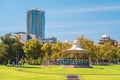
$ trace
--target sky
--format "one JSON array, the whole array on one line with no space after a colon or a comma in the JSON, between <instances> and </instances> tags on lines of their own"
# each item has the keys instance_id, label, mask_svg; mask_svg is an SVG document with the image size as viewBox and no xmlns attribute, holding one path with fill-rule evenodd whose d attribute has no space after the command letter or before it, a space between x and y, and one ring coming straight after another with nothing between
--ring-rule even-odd
<instances>
[{"instance_id":1,"label":"sky","mask_svg":"<svg viewBox=\"0 0 120 80\"><path fill-rule=\"evenodd\" d=\"M120 41L120 0L0 0L0 36L10 32L12 33L17 32L26 32L26 11L32 8L37 8L45 11L45 20L46 18L45 33L46 37L50 37L54 36L55 37L59 40L64 42L66 40L72 41L78 37L82 36L82 35L86 38L90 39L96 43L98 43L104 33L108 35L113 39Z\"/></svg>"}]
</instances>

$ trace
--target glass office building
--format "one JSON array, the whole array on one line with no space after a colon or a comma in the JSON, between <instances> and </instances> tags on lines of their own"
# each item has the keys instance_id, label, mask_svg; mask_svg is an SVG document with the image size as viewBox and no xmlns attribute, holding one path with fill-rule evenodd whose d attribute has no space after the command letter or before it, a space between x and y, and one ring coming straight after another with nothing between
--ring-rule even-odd
<instances>
[{"instance_id":1,"label":"glass office building","mask_svg":"<svg viewBox=\"0 0 120 80\"><path fill-rule=\"evenodd\" d=\"M28 10L27 13L27 34L32 34L36 36L36 39L41 39L45 38L45 11L44 11L37 9L30 9L32 10Z\"/></svg>"}]
</instances>

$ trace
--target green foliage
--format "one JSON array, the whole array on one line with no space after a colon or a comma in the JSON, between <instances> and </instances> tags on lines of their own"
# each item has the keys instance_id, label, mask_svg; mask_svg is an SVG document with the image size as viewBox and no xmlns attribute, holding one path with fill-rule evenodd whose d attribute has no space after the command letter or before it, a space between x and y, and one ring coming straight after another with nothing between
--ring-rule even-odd
<instances>
[{"instance_id":1,"label":"green foliage","mask_svg":"<svg viewBox=\"0 0 120 80\"><path fill-rule=\"evenodd\" d=\"M30 64L37 64L37 62L36 61L40 59L42 60L44 54L42 52L41 48L42 46L38 40L30 40L32 41L27 41L25 44L23 50L24 48L24 52L26 57L26 62L28 62ZM41 61L40 62L41 64Z\"/></svg>"},{"instance_id":2,"label":"green foliage","mask_svg":"<svg viewBox=\"0 0 120 80\"><path fill-rule=\"evenodd\" d=\"M85 49L88 50L92 50L94 46L93 40L92 42L90 39L84 38L84 36L82 36L78 38L79 43L80 41L80 46Z\"/></svg>"},{"instance_id":3,"label":"green foliage","mask_svg":"<svg viewBox=\"0 0 120 80\"><path fill-rule=\"evenodd\" d=\"M16 53L17 51L20 56L21 54L20 55L19 50L22 50L22 45L19 40L18 38L12 38L12 36L11 33L7 34L1 37L0 50L0 56L3 58L0 58L6 61L2 61L1 59L1 63L4 62L10 61L8 62L12 63L10 62L14 60L15 62L16 57Z\"/></svg>"},{"instance_id":4,"label":"green foliage","mask_svg":"<svg viewBox=\"0 0 120 80\"><path fill-rule=\"evenodd\" d=\"M120 54L119 51L118 47L112 45L111 42L112 41L108 41L107 43L107 41L103 44L94 45L96 44L92 43L94 42L86 38L83 37L85 36L82 36L78 38L78 40L80 43L80 44L82 47L83 48L87 50L90 50L89 55L88 55L90 59L91 62L92 60L93 64L95 61L95 64L98 64L98 62L104 62L104 61L108 63L112 63L110 62L114 63L119 62L119 57L120 59L119 54Z\"/></svg>"},{"instance_id":5,"label":"green foliage","mask_svg":"<svg viewBox=\"0 0 120 80\"><path fill-rule=\"evenodd\" d=\"M63 53L64 55L63 50L67 49L64 47L68 47L66 46L62 43L63 42L57 41L57 43L52 45L52 56L53 58L52 59L54 60L62 58Z\"/></svg>"},{"instance_id":6,"label":"green foliage","mask_svg":"<svg viewBox=\"0 0 120 80\"><path fill-rule=\"evenodd\" d=\"M65 55L64 50L65 50L69 49L72 45L71 44L73 43L65 43L58 41L54 44L47 43L43 44L39 44L41 43L37 40L35 40L27 41L24 45L24 48L23 45L23 44L21 44L18 37L14 38L12 38L11 34L6 34L6 35L1 37L0 48L0 63L7 63L8 60L11 63L13 61L19 60L20 61L21 59L25 60L25 63L30 64L40 64L48 62L48 61L52 63L55 60L59 59L63 59L64 53ZM94 64L99 64L100 62L115 63L119 63L120 59L120 47L113 46L109 40L107 43L107 41L103 44L94 44L92 40L88 39L83 36L82 36L78 38L78 42L79 41L81 47L86 50L89 50L89 52L90 53L86 54L86 59L93 63ZM79 55L78 54L77 59L80 59L84 56ZM75 56L72 54L70 54L69 57L71 59ZM16 54L19 54L20 58L18 60ZM24 59L23 59L22 55L26 55L25 56ZM23 54L23 48L24 50L24 54Z\"/></svg>"}]
</instances>

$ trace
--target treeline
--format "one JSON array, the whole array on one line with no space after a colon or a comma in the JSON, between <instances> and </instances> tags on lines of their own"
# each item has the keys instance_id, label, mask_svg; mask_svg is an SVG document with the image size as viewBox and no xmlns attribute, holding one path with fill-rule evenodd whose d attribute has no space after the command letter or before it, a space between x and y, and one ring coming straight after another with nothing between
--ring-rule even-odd
<instances>
[{"instance_id":1,"label":"treeline","mask_svg":"<svg viewBox=\"0 0 120 80\"><path fill-rule=\"evenodd\" d=\"M58 41L54 44L47 43L43 44L42 44L37 40L32 40L28 41L24 44L23 44L19 41L19 37L14 38L10 35L12 34L7 34L1 37L0 48L0 64L28 64L32 65L49 64L47 63L52 64L53 62L54 61L58 59L63 59L64 57L64 51L62 50L65 50L71 47L72 45L73 44L68 42L66 43ZM87 57L89 57L89 61L93 64L102 64L106 63L110 64L112 63L116 63L118 64L120 60L120 47L118 47L111 45L111 42L106 42L103 44L94 44L94 42L92 40L85 38L82 36L78 38L78 40L80 43L81 47L85 49L90 51ZM71 55L71 59L75 56Z\"/></svg>"}]
</instances>

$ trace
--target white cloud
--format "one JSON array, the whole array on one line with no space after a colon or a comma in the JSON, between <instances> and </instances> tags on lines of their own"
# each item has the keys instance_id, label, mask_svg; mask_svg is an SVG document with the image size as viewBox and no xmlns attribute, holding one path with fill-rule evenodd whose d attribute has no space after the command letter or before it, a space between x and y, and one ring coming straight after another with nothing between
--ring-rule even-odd
<instances>
[{"instance_id":1,"label":"white cloud","mask_svg":"<svg viewBox=\"0 0 120 80\"><path fill-rule=\"evenodd\" d=\"M99 6L93 7L81 8L82 7L76 8L70 8L60 9L57 11L50 11L47 13L51 12L49 13L56 14L63 14L76 13L80 13L91 12L95 12L108 11L120 10L120 6L118 5L112 5L110 6Z\"/></svg>"},{"instance_id":2,"label":"white cloud","mask_svg":"<svg viewBox=\"0 0 120 80\"><path fill-rule=\"evenodd\" d=\"M76 23L71 23L67 24L69 23L59 24L46 24L46 27L51 28L64 28L75 27L79 27L85 25L107 25L105 24L110 25L114 24L112 25L116 24L120 24L120 20L113 20L109 21L91 21L87 22L89 21Z\"/></svg>"},{"instance_id":3,"label":"white cloud","mask_svg":"<svg viewBox=\"0 0 120 80\"><path fill-rule=\"evenodd\" d=\"M94 32L57 32L53 33L49 33L49 34L56 35L83 35L90 34L94 34Z\"/></svg>"},{"instance_id":4,"label":"white cloud","mask_svg":"<svg viewBox=\"0 0 120 80\"><path fill-rule=\"evenodd\" d=\"M92 24L120 24L120 20L115 20L111 21L98 21Z\"/></svg>"},{"instance_id":5,"label":"white cloud","mask_svg":"<svg viewBox=\"0 0 120 80\"><path fill-rule=\"evenodd\" d=\"M95 31L86 31L80 32L82 31L76 31L64 32L60 31L62 32L51 32L50 34L50 32L45 35L52 35L56 36L54 35L61 36L68 36L68 35L72 36L85 35L86 36L87 35L91 35L102 34L106 34L115 33L117 31L111 30L108 31L104 30L100 31L102 30L99 31L99 30ZM117 32L119 32L118 30Z\"/></svg>"}]
</instances>

